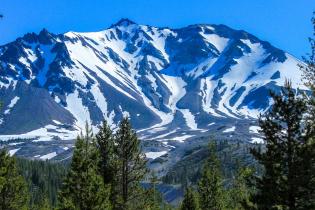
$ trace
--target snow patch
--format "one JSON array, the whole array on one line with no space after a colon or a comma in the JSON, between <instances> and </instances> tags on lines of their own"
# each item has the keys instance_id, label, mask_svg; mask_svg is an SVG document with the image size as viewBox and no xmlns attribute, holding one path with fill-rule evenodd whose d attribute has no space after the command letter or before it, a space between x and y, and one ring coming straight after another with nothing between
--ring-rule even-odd
<instances>
[{"instance_id":1,"label":"snow patch","mask_svg":"<svg viewBox=\"0 0 315 210\"><path fill-rule=\"evenodd\" d=\"M259 126L250 126L249 128L249 132L252 133L257 133L258 135L260 128Z\"/></svg>"},{"instance_id":2,"label":"snow patch","mask_svg":"<svg viewBox=\"0 0 315 210\"><path fill-rule=\"evenodd\" d=\"M40 157L40 159L45 160L49 160L55 157L56 155L57 157L57 153L55 152L51 152L53 153L49 153Z\"/></svg>"},{"instance_id":3,"label":"snow patch","mask_svg":"<svg viewBox=\"0 0 315 210\"><path fill-rule=\"evenodd\" d=\"M182 142L186 140L191 137L193 137L193 135L185 135L181 136L178 136L171 139L177 141Z\"/></svg>"},{"instance_id":4,"label":"snow patch","mask_svg":"<svg viewBox=\"0 0 315 210\"><path fill-rule=\"evenodd\" d=\"M261 138L255 137L250 138L252 139L251 143L263 144L264 142L265 141Z\"/></svg>"},{"instance_id":5,"label":"snow patch","mask_svg":"<svg viewBox=\"0 0 315 210\"><path fill-rule=\"evenodd\" d=\"M162 151L158 152L149 152L145 153L146 157L150 159L155 159L161 156L162 156L168 152L166 151Z\"/></svg>"},{"instance_id":6,"label":"snow patch","mask_svg":"<svg viewBox=\"0 0 315 210\"><path fill-rule=\"evenodd\" d=\"M77 90L75 90L74 93L68 95L67 98L67 105L66 109L70 111L74 116L76 119L76 124L81 131L85 126L86 122L91 123L90 113L89 112L88 108L83 105L83 101L82 100L79 96L79 94Z\"/></svg>"},{"instance_id":7,"label":"snow patch","mask_svg":"<svg viewBox=\"0 0 315 210\"><path fill-rule=\"evenodd\" d=\"M233 127L225 129L223 132L224 133L234 132L236 128L234 125Z\"/></svg>"},{"instance_id":8,"label":"snow patch","mask_svg":"<svg viewBox=\"0 0 315 210\"><path fill-rule=\"evenodd\" d=\"M229 39L222 37L221 37L216 34L205 34L201 33L201 34L207 41L215 46L219 51L220 52L222 52L224 50L228 43Z\"/></svg>"},{"instance_id":9,"label":"snow patch","mask_svg":"<svg viewBox=\"0 0 315 210\"><path fill-rule=\"evenodd\" d=\"M73 140L78 136L79 132L75 130L66 130L68 129L58 127L54 125L47 125L43 128L41 128L24 134L12 135L0 135L0 141L5 141L17 139L35 139L34 142L39 141L50 141L56 138L56 137L62 140Z\"/></svg>"},{"instance_id":10,"label":"snow patch","mask_svg":"<svg viewBox=\"0 0 315 210\"><path fill-rule=\"evenodd\" d=\"M15 96L11 101L7 108L4 112L4 114L9 114L11 109L15 106L17 102L20 98L21 97Z\"/></svg>"},{"instance_id":11,"label":"snow patch","mask_svg":"<svg viewBox=\"0 0 315 210\"><path fill-rule=\"evenodd\" d=\"M18 149L9 150L9 155L12 156L18 151L22 148L18 148Z\"/></svg>"},{"instance_id":12,"label":"snow patch","mask_svg":"<svg viewBox=\"0 0 315 210\"><path fill-rule=\"evenodd\" d=\"M199 129L197 127L197 123L195 122L195 118L189 110L190 109L180 109L180 110L184 117L187 125L188 127L194 130L195 130Z\"/></svg>"}]
</instances>

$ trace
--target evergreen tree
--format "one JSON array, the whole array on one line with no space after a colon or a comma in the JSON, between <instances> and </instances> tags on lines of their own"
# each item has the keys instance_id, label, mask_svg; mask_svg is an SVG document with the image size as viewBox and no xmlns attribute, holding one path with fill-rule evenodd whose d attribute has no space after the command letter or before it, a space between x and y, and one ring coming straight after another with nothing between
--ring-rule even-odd
<instances>
[{"instance_id":1,"label":"evergreen tree","mask_svg":"<svg viewBox=\"0 0 315 210\"><path fill-rule=\"evenodd\" d=\"M43 198L40 202L31 206L31 209L34 210L50 210L52 209L49 203L49 200L47 198Z\"/></svg>"},{"instance_id":2,"label":"evergreen tree","mask_svg":"<svg viewBox=\"0 0 315 210\"><path fill-rule=\"evenodd\" d=\"M172 209L171 206L164 202L161 193L157 190L157 186L159 181L157 177L154 173L152 173L150 179L150 181L148 189L144 188L140 188L138 189L138 193L142 193L143 196L139 197L133 202L129 205L129 209L134 209L153 210L168 210Z\"/></svg>"},{"instance_id":3,"label":"evergreen tree","mask_svg":"<svg viewBox=\"0 0 315 210\"><path fill-rule=\"evenodd\" d=\"M26 181L28 186L28 190L30 195L30 208L36 210L34 209L38 209L37 206L42 206L43 204L42 202L48 199L48 202L51 207L56 207L57 199L57 193L60 188L62 184L62 180L65 178L67 168L65 164L60 163L56 163L48 161L32 160L17 158L17 166L21 174Z\"/></svg>"},{"instance_id":4,"label":"evergreen tree","mask_svg":"<svg viewBox=\"0 0 315 210\"><path fill-rule=\"evenodd\" d=\"M141 199L143 204L142 203L143 208L141 209L154 210L160 210L163 205L163 200L161 195L157 189L158 182L159 180L157 176L156 176L154 172L151 173L150 181L150 185L149 189L146 189L144 193L145 196Z\"/></svg>"},{"instance_id":5,"label":"evergreen tree","mask_svg":"<svg viewBox=\"0 0 315 210\"><path fill-rule=\"evenodd\" d=\"M121 209L128 209L131 203L135 203L137 199L139 199L143 192L140 188L140 182L144 177L147 171L146 166L146 162L145 155L141 153L140 143L134 130L132 130L129 120L125 117L120 123L119 128L115 135L115 142L114 153L117 155L116 166L118 169L115 179L116 187L115 186L116 197L114 203L114 208Z\"/></svg>"},{"instance_id":6,"label":"evergreen tree","mask_svg":"<svg viewBox=\"0 0 315 210\"><path fill-rule=\"evenodd\" d=\"M315 83L315 11L312 19L313 29L313 37L311 37L310 36L309 41L311 48L311 53L308 54L307 57L303 57L303 60L306 65L303 64L299 67L303 70L305 83L312 91L313 95L312 94L312 99L314 99Z\"/></svg>"},{"instance_id":7,"label":"evergreen tree","mask_svg":"<svg viewBox=\"0 0 315 210\"><path fill-rule=\"evenodd\" d=\"M246 167L242 167L237 170L237 171L236 175L232 181L232 186L228 191L229 206L228 209L240 210L244 209L243 206L245 205L249 206L251 204L249 200L250 195L253 190L253 189L248 187L247 185L247 181L253 174L253 170L250 168Z\"/></svg>"},{"instance_id":8,"label":"evergreen tree","mask_svg":"<svg viewBox=\"0 0 315 210\"><path fill-rule=\"evenodd\" d=\"M27 209L29 199L28 198L27 189L26 184L23 178L19 175L17 170L16 161L14 157L10 157L8 153L4 150L1 150L0 153L0 210L22 210Z\"/></svg>"},{"instance_id":9,"label":"evergreen tree","mask_svg":"<svg viewBox=\"0 0 315 210\"><path fill-rule=\"evenodd\" d=\"M200 181L198 183L199 202L201 209L206 210L219 210L224 209L225 203L225 198L223 186L223 181L221 173L219 160L216 154L216 143L212 143L214 144L210 144L210 157L204 167Z\"/></svg>"},{"instance_id":10,"label":"evergreen tree","mask_svg":"<svg viewBox=\"0 0 315 210\"><path fill-rule=\"evenodd\" d=\"M196 196L194 192L191 188L187 188L185 193L184 198L181 205L180 210L199 210L199 204Z\"/></svg>"},{"instance_id":11,"label":"evergreen tree","mask_svg":"<svg viewBox=\"0 0 315 210\"><path fill-rule=\"evenodd\" d=\"M311 95L305 94L305 98L307 103L307 113L305 121L305 127L307 127L308 134L306 135L310 136L307 143L307 147L302 150L301 154L304 160L303 169L303 176L305 193L304 199L307 203L306 207L310 207L314 208L315 204L315 11L314 11L312 20L313 28L313 37L309 37L309 41L311 48L311 53L308 54L308 57L303 57L304 63L307 65L300 65L300 67L304 73L304 78L305 84L311 91Z\"/></svg>"},{"instance_id":12,"label":"evergreen tree","mask_svg":"<svg viewBox=\"0 0 315 210\"><path fill-rule=\"evenodd\" d=\"M62 189L59 194L59 209L64 210L78 210L88 210L111 209L109 201L109 189L104 184L103 179L97 172L98 155L94 146L96 144L92 144L93 140L93 136L90 128L86 125L86 134L79 137L77 139L70 168L68 174L65 179L63 184Z\"/></svg>"},{"instance_id":13,"label":"evergreen tree","mask_svg":"<svg viewBox=\"0 0 315 210\"><path fill-rule=\"evenodd\" d=\"M312 175L310 170L313 158L309 156L311 151L309 145L312 134L305 125L303 119L307 107L305 102L292 88L290 82L286 81L285 85L280 94L271 93L274 103L273 107L264 115L260 117L259 122L266 144L265 152L255 148L251 151L254 157L264 168L264 172L262 177L255 177L255 185L257 192L251 197L251 201L256 205L258 209L313 209L314 205L309 199L310 195L314 196L313 190L308 187L312 182Z\"/></svg>"},{"instance_id":14,"label":"evergreen tree","mask_svg":"<svg viewBox=\"0 0 315 210\"><path fill-rule=\"evenodd\" d=\"M142 196L139 196L128 203L126 209L130 209L132 210L136 209L147 210L160 210L164 203L162 202L162 198L160 194L158 192L154 192L153 188L145 189L141 187L139 187L138 189L137 187L137 192L139 195L141 194Z\"/></svg>"},{"instance_id":15,"label":"evergreen tree","mask_svg":"<svg viewBox=\"0 0 315 210\"><path fill-rule=\"evenodd\" d=\"M102 126L96 136L96 146L98 150L100 158L99 159L99 165L98 165L100 173L103 178L104 183L107 184L112 184L114 179L115 174L117 169L115 167L115 162L117 158L114 153L114 140L112 131L108 125L106 121L104 121Z\"/></svg>"}]
</instances>

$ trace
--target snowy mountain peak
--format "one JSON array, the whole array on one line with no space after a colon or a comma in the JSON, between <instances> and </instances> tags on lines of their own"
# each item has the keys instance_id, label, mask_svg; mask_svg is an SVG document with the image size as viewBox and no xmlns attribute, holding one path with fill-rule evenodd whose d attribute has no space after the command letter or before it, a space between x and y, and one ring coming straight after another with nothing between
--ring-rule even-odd
<instances>
[{"instance_id":1,"label":"snowy mountain peak","mask_svg":"<svg viewBox=\"0 0 315 210\"><path fill-rule=\"evenodd\" d=\"M71 32L55 35L44 29L39 34L29 33L13 42L0 46L0 99L5 103L0 118L0 134L25 134L26 136L43 135L49 138L71 139L83 128L86 120L96 127L106 118L112 125L116 125L125 114L129 115L135 128L140 130L144 139L149 139L153 136L163 136L170 129L176 132L200 132L209 129L211 123L218 121L228 123L236 120L245 121L257 117L258 113L266 111L272 103L269 96L269 89L279 91L286 77L292 79L294 86L304 88L301 82L301 72L297 66L300 62L292 56L247 32L233 29L223 25L212 25L202 24L185 27L179 29L161 28L139 25L127 19L123 19L104 31L83 33Z\"/></svg>"}]
</instances>

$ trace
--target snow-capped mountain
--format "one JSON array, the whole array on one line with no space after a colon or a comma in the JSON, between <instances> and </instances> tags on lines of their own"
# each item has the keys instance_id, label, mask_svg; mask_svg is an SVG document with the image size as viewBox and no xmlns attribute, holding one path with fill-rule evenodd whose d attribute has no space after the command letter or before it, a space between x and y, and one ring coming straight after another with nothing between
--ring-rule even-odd
<instances>
[{"instance_id":1,"label":"snow-capped mountain","mask_svg":"<svg viewBox=\"0 0 315 210\"><path fill-rule=\"evenodd\" d=\"M73 139L88 120L95 128L106 118L113 126L118 123L123 115L129 115L133 125L137 130L142 139L172 139L182 141L197 134L205 133L215 126L215 130L227 134L239 130L238 124L246 123L247 133L252 119L269 108L272 103L269 96L269 89L278 90L284 83L285 78L291 79L295 87L303 88L300 71L297 65L300 61L287 53L244 31L232 29L224 25L209 25L205 24L193 25L178 29L160 28L137 24L124 18L104 31L84 33L71 32L55 35L43 29L39 34L29 33L13 42L0 46L0 98L3 102L0 119L0 139L4 140L17 137L46 140L53 139Z\"/></svg>"}]
</instances>

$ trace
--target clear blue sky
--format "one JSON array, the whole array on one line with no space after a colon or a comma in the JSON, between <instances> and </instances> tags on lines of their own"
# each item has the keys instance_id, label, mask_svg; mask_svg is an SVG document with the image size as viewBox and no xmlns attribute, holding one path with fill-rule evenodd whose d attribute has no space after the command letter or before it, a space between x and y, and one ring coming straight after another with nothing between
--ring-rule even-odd
<instances>
[{"instance_id":1,"label":"clear blue sky","mask_svg":"<svg viewBox=\"0 0 315 210\"><path fill-rule=\"evenodd\" d=\"M0 44L7 43L28 32L38 32L45 27L50 31L56 33L63 33L71 30L76 31L95 31L107 28L113 23L117 22L121 18L126 17L140 24L147 24L157 26L167 26L173 28L177 28L196 23L204 23L225 24L233 28L246 30L262 39L270 42L274 45L289 52L298 57L306 54L309 50L309 45L306 37L312 36L312 26L310 20L313 10L315 10L315 0L91 0L87 1L81 0L0 0L0 13L4 14L4 18L0 23Z\"/></svg>"}]
</instances>

